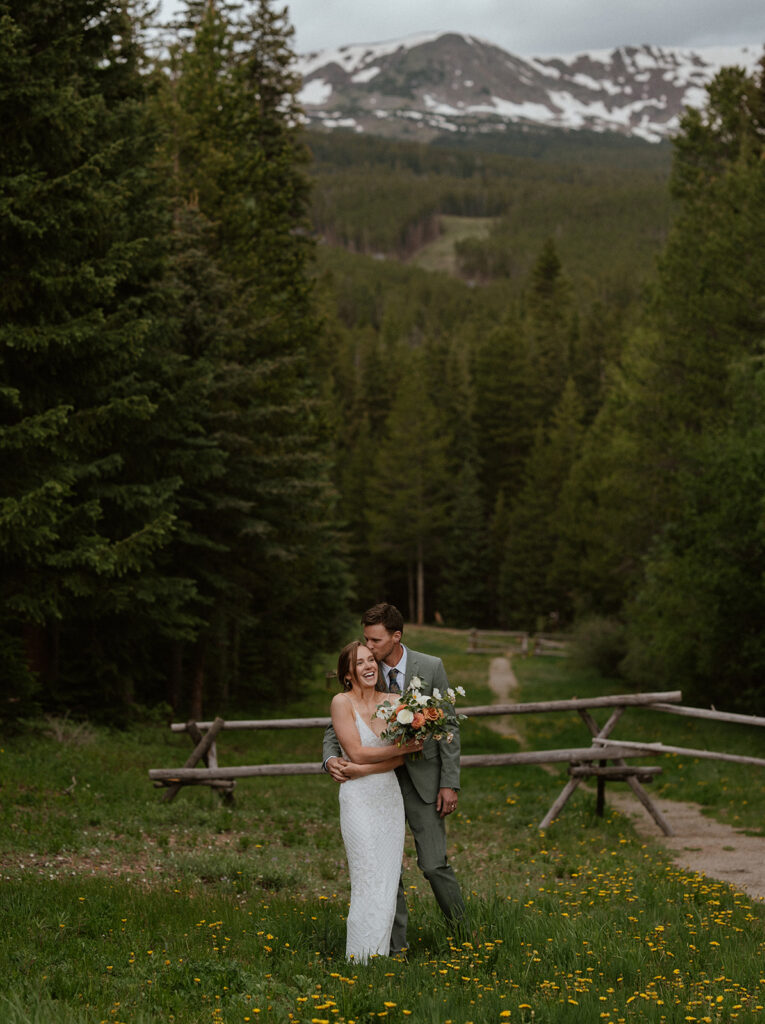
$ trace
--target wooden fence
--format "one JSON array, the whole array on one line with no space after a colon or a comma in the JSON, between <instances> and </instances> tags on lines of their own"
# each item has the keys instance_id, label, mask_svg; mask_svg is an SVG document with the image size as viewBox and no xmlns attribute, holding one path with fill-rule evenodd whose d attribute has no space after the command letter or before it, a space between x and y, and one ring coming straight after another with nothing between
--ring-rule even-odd
<instances>
[{"instance_id":1,"label":"wooden fence","mask_svg":"<svg viewBox=\"0 0 765 1024\"><path fill-rule=\"evenodd\" d=\"M681 691L612 695L602 697L468 707L460 710L469 718L488 716L576 711L590 732L590 747L495 754L462 755L462 767L568 763L569 780L539 824L540 829L545 829L557 818L571 795L584 779L595 778L597 785L596 811L602 817L606 782L625 781L665 834L672 834L671 827L650 799L643 786L661 772L661 767L630 764L630 760L675 753L765 767L765 759L644 742L610 740L609 735L627 708L636 707L692 717L765 727L765 718L682 706ZM184 785L207 785L217 790L230 801L236 779L266 776L320 774L323 768L319 762L251 765L222 767L217 762L216 739L223 730L249 730L306 728L325 729L332 720L328 717L291 719L249 720L173 723L172 732L187 732L196 746L182 768L152 769L148 773L155 786L167 789L164 800L172 800ZM600 727L591 713L600 709L609 710L610 714L604 725ZM201 759L207 767L196 767Z\"/></svg>"},{"instance_id":2,"label":"wooden fence","mask_svg":"<svg viewBox=\"0 0 765 1024\"><path fill-rule=\"evenodd\" d=\"M467 653L490 654L515 654L541 656L567 656L569 652L570 639L562 634L537 633L533 634L521 631L504 631L471 629L468 634Z\"/></svg>"}]
</instances>

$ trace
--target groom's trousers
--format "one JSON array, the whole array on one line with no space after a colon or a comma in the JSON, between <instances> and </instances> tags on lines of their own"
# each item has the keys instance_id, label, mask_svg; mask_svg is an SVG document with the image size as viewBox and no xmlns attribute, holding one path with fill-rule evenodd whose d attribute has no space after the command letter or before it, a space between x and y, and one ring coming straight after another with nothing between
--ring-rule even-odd
<instances>
[{"instance_id":1,"label":"groom's trousers","mask_svg":"<svg viewBox=\"0 0 765 1024\"><path fill-rule=\"evenodd\" d=\"M435 803L427 803L420 797L406 772L399 769L397 773L403 797L406 819L414 839L418 866L429 883L439 907L449 921L456 921L464 915L465 907L461 891L453 870L448 863L446 848L446 832L444 819L439 816ZM400 879L394 922L391 937L391 952L398 952L407 945L406 936L408 913L403 883Z\"/></svg>"}]
</instances>

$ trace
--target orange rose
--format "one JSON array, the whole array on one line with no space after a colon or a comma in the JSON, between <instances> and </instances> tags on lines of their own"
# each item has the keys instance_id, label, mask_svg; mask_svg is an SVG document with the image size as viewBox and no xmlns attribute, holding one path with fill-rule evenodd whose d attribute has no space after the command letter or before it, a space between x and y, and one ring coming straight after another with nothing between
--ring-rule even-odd
<instances>
[{"instance_id":1,"label":"orange rose","mask_svg":"<svg viewBox=\"0 0 765 1024\"><path fill-rule=\"evenodd\" d=\"M426 720L425 715L421 712L415 712L411 725L414 730L420 729L424 725Z\"/></svg>"},{"instance_id":2,"label":"orange rose","mask_svg":"<svg viewBox=\"0 0 765 1024\"><path fill-rule=\"evenodd\" d=\"M443 713L441 709L433 707L429 707L424 709L424 713L425 717L428 721L437 721L443 717Z\"/></svg>"}]
</instances>

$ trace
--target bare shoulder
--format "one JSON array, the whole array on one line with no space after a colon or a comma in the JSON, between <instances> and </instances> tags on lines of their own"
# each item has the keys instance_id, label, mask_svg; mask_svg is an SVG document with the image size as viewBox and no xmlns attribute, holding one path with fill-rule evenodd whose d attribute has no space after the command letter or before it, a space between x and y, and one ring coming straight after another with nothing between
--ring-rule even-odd
<instances>
[{"instance_id":1,"label":"bare shoulder","mask_svg":"<svg viewBox=\"0 0 765 1024\"><path fill-rule=\"evenodd\" d=\"M330 707L333 713L344 711L347 713L352 713L353 709L352 703L349 697L344 693L337 693L332 699Z\"/></svg>"}]
</instances>

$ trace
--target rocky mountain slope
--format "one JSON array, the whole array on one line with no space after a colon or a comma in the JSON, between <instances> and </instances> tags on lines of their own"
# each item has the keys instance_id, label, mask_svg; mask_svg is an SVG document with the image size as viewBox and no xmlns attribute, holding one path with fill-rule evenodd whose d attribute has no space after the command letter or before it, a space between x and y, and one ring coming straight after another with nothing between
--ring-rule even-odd
<instances>
[{"instance_id":1,"label":"rocky mountain slope","mask_svg":"<svg viewBox=\"0 0 765 1024\"><path fill-rule=\"evenodd\" d=\"M438 133L501 131L508 123L553 128L615 132L656 142L674 133L684 106L702 106L705 96L704 88L722 66L738 65L752 72L762 54L762 47L724 47L687 50L645 45L559 56L519 57L474 36L447 33L412 37L387 43L347 46L305 55L297 63L304 82L300 97L310 126L328 129L343 128L375 134L428 140Z\"/></svg>"}]
</instances>

